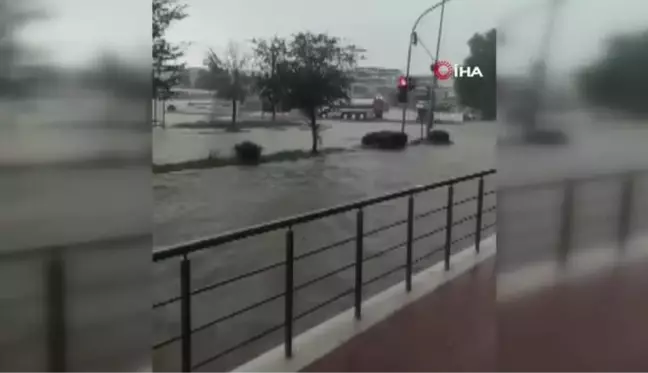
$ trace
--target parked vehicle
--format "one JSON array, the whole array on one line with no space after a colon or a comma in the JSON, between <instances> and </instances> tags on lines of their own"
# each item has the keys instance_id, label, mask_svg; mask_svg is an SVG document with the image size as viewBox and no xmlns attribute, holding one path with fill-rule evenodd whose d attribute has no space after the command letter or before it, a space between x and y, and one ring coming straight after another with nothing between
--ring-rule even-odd
<instances>
[{"instance_id":1,"label":"parked vehicle","mask_svg":"<svg viewBox=\"0 0 648 373\"><path fill-rule=\"evenodd\" d=\"M380 96L370 99L352 99L345 101L341 101L332 106L322 108L319 113L319 116L324 118L366 120L382 119L384 113L388 107L386 101Z\"/></svg>"}]
</instances>

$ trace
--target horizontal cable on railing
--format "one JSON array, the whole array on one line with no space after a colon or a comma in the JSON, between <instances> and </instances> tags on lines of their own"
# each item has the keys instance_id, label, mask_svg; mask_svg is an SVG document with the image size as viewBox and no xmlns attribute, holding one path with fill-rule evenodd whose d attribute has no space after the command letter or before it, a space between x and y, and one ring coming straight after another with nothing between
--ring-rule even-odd
<instances>
[{"instance_id":1,"label":"horizontal cable on railing","mask_svg":"<svg viewBox=\"0 0 648 373\"><path fill-rule=\"evenodd\" d=\"M496 206L492 206L491 208L486 209L482 211L482 215L483 214L489 213L496 210Z\"/></svg>"},{"instance_id":2,"label":"horizontal cable on railing","mask_svg":"<svg viewBox=\"0 0 648 373\"><path fill-rule=\"evenodd\" d=\"M403 219L386 225L375 228L364 233L364 237L367 237L380 232L402 225L406 223L407 223L407 219Z\"/></svg>"},{"instance_id":3,"label":"horizontal cable on railing","mask_svg":"<svg viewBox=\"0 0 648 373\"><path fill-rule=\"evenodd\" d=\"M491 194L496 194L497 191L495 190L491 190L493 191L486 192L485 191L484 196L493 195Z\"/></svg>"},{"instance_id":4,"label":"horizontal cable on railing","mask_svg":"<svg viewBox=\"0 0 648 373\"><path fill-rule=\"evenodd\" d=\"M346 265L345 265L334 270L326 273L325 274L307 281L294 287L293 291L297 291L302 289L322 280L349 269L353 268L355 265L355 263L351 263Z\"/></svg>"},{"instance_id":5,"label":"horizontal cable on railing","mask_svg":"<svg viewBox=\"0 0 648 373\"><path fill-rule=\"evenodd\" d=\"M258 269L253 271L242 274L204 287L193 290L190 294L194 295L202 293L206 291L221 287L230 283L238 281L255 275L261 273L277 268L285 264L285 262L281 261ZM160 302L154 304L152 308L159 308L178 301L181 300L181 296L176 296Z\"/></svg>"},{"instance_id":6,"label":"horizontal cable on railing","mask_svg":"<svg viewBox=\"0 0 648 373\"><path fill-rule=\"evenodd\" d=\"M198 332L219 323L240 315L251 310L281 298L286 295L284 291L282 293L274 295L257 302L226 315L197 327L191 330L192 333Z\"/></svg>"},{"instance_id":7,"label":"horizontal cable on railing","mask_svg":"<svg viewBox=\"0 0 648 373\"><path fill-rule=\"evenodd\" d=\"M161 301L157 303L154 303L153 308L154 309L165 306L169 304L177 302L177 301L181 300L182 297L180 296L175 296L177 297L170 298L164 301Z\"/></svg>"},{"instance_id":8,"label":"horizontal cable on railing","mask_svg":"<svg viewBox=\"0 0 648 373\"><path fill-rule=\"evenodd\" d=\"M400 265L388 271L374 277L364 282L363 281L363 286L368 285L379 280L388 276L400 270L404 269L407 265Z\"/></svg>"},{"instance_id":9,"label":"horizontal cable on railing","mask_svg":"<svg viewBox=\"0 0 648 373\"><path fill-rule=\"evenodd\" d=\"M496 222L493 223L488 225L487 225L482 228L482 231L490 228L496 225Z\"/></svg>"},{"instance_id":10,"label":"horizontal cable on railing","mask_svg":"<svg viewBox=\"0 0 648 373\"><path fill-rule=\"evenodd\" d=\"M443 207L436 208L423 213L415 214L414 217L415 220L429 216L439 212L445 211L447 208L447 206L443 206Z\"/></svg>"},{"instance_id":11,"label":"horizontal cable on railing","mask_svg":"<svg viewBox=\"0 0 648 373\"><path fill-rule=\"evenodd\" d=\"M474 219L477 218L478 215L477 214L473 214L465 217L457 221L454 221L452 225L453 227L465 223Z\"/></svg>"},{"instance_id":12,"label":"horizontal cable on railing","mask_svg":"<svg viewBox=\"0 0 648 373\"><path fill-rule=\"evenodd\" d=\"M417 236L412 239L412 242L416 242L424 238L426 238L445 231L446 227L444 226L436 229L427 233Z\"/></svg>"},{"instance_id":13,"label":"horizontal cable on railing","mask_svg":"<svg viewBox=\"0 0 648 373\"><path fill-rule=\"evenodd\" d=\"M472 232L452 241L451 244L453 245L457 243L467 239L475 236L475 232Z\"/></svg>"},{"instance_id":14,"label":"horizontal cable on railing","mask_svg":"<svg viewBox=\"0 0 648 373\"><path fill-rule=\"evenodd\" d=\"M478 196L474 196L472 197L466 198L458 201L453 204L453 206L458 206L464 204L468 202L477 200L478 198Z\"/></svg>"},{"instance_id":15,"label":"horizontal cable on railing","mask_svg":"<svg viewBox=\"0 0 648 373\"><path fill-rule=\"evenodd\" d=\"M173 337L157 343L153 345L153 350L156 350L170 344L174 342L179 341L182 339L182 335L178 335Z\"/></svg>"},{"instance_id":16,"label":"horizontal cable on railing","mask_svg":"<svg viewBox=\"0 0 648 373\"><path fill-rule=\"evenodd\" d=\"M353 236L324 246L314 250L298 255L295 256L294 261L297 261L317 254L339 246L349 243L354 242L356 238L357 237Z\"/></svg>"},{"instance_id":17,"label":"horizontal cable on railing","mask_svg":"<svg viewBox=\"0 0 648 373\"><path fill-rule=\"evenodd\" d=\"M283 322L282 324L273 327L231 347L215 355L196 364L192 366L192 370L195 370L220 358L250 343L258 340L276 331L281 330L284 326Z\"/></svg>"},{"instance_id":18,"label":"horizontal cable on railing","mask_svg":"<svg viewBox=\"0 0 648 373\"><path fill-rule=\"evenodd\" d=\"M296 321L322 308L344 297L345 296L350 295L354 293L355 289L350 289L333 297L323 302L304 311L297 315L293 320Z\"/></svg>"},{"instance_id":19,"label":"horizontal cable on railing","mask_svg":"<svg viewBox=\"0 0 648 373\"><path fill-rule=\"evenodd\" d=\"M427 259L435 254L440 252L444 250L445 249L445 245L443 245L422 256L418 258L413 261L413 264L415 264L423 260Z\"/></svg>"},{"instance_id":20,"label":"horizontal cable on railing","mask_svg":"<svg viewBox=\"0 0 648 373\"><path fill-rule=\"evenodd\" d=\"M203 330L209 327L227 320L247 312L278 299L282 298L285 294L285 292L267 298L257 302L226 315L206 323L191 330L192 334ZM181 340L182 336L179 335L158 343L152 348L157 349L174 342Z\"/></svg>"},{"instance_id":21,"label":"horizontal cable on railing","mask_svg":"<svg viewBox=\"0 0 648 373\"><path fill-rule=\"evenodd\" d=\"M362 262L366 262L398 249L406 246L407 242L403 242L398 244L397 244L390 247L377 252L365 257Z\"/></svg>"},{"instance_id":22,"label":"horizontal cable on railing","mask_svg":"<svg viewBox=\"0 0 648 373\"><path fill-rule=\"evenodd\" d=\"M202 293L206 291L215 289L234 282L274 269L285 265L285 261L281 261L272 264L231 278L200 288L192 290L191 295L196 295Z\"/></svg>"}]
</instances>

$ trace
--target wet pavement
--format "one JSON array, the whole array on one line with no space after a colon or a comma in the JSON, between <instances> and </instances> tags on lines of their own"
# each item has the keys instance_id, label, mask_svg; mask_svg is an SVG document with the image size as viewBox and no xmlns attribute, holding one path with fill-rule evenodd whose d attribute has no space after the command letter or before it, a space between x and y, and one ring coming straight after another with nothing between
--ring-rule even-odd
<instances>
[{"instance_id":1,"label":"wet pavement","mask_svg":"<svg viewBox=\"0 0 648 373\"><path fill-rule=\"evenodd\" d=\"M448 147L412 147L402 152L380 152L368 151L331 155L321 159L269 164L254 169L234 167L160 175L156 176L154 189L156 198L155 235L156 246L162 246L242 227L401 189L480 171L493 167L496 132L493 123L475 123L470 125L444 127L453 134L456 145ZM194 286L199 287L244 273L283 259L285 242L282 231L238 242L194 255ZM198 326L281 292L284 286L283 267L267 273L194 297L194 324ZM196 333L194 337L194 364L281 323L283 316L283 303L281 299ZM342 215L295 227L297 255L355 235L355 214ZM353 241L296 263L296 286L354 261ZM353 287L353 270L349 269L296 293L296 315ZM220 370L235 366L281 342L282 332L277 332L202 368L208 370ZM406 200L402 199L365 209L365 222L367 231L405 218ZM175 304L155 311L155 341L178 335L179 309ZM157 279L156 302L177 293L177 263L173 262L156 264ZM405 241L405 226L398 226L365 239L366 254L369 255ZM348 296L299 320L295 326L296 334L318 324L349 306L351 300ZM364 276L369 279L403 264L404 252L403 247L368 263ZM160 349L155 355L156 370L178 370L178 342ZM417 214L445 205L447 189L418 195L415 203ZM419 220L414 226L415 235L422 235L445 225L445 214L435 214ZM415 257L422 256L444 244L444 234L439 234L418 241L414 248ZM366 298L403 279L403 273L399 271L366 287ZM474 196L477 190L476 182L468 182L456 188L456 201ZM456 208L455 221L476 213L475 201ZM456 227L454 238L459 238L474 231L474 220ZM441 255L433 255L419 265L426 266L439 260ZM486 190L494 190L494 177L486 180ZM467 246L473 241L465 240L454 245L457 250ZM491 224L496 216L491 213L483 222L484 226ZM493 207L495 200L492 194L484 206Z\"/></svg>"},{"instance_id":2,"label":"wet pavement","mask_svg":"<svg viewBox=\"0 0 648 373\"><path fill-rule=\"evenodd\" d=\"M496 326L494 322L496 317L495 258L484 262L369 329L307 367L302 371L313 372L421 372L427 371L444 372L458 372L497 371L495 353L496 341Z\"/></svg>"},{"instance_id":3,"label":"wet pavement","mask_svg":"<svg viewBox=\"0 0 648 373\"><path fill-rule=\"evenodd\" d=\"M510 301L498 303L497 320L497 370L510 372L531 371L607 372L616 371L628 372L648 370L646 351L648 344L648 301L648 262L643 260L597 273L589 278L578 281L564 282L552 287Z\"/></svg>"}]
</instances>

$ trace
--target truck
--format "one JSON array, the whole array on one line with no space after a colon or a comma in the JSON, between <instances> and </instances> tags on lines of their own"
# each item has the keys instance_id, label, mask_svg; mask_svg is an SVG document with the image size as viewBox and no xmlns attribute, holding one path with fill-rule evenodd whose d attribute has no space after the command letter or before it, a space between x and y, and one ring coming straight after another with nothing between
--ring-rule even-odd
<instances>
[{"instance_id":1,"label":"truck","mask_svg":"<svg viewBox=\"0 0 648 373\"><path fill-rule=\"evenodd\" d=\"M342 100L330 106L324 107L319 111L319 116L323 118L342 119L369 120L382 119L384 114L388 109L388 105L381 95L373 98L352 98L348 100Z\"/></svg>"}]
</instances>

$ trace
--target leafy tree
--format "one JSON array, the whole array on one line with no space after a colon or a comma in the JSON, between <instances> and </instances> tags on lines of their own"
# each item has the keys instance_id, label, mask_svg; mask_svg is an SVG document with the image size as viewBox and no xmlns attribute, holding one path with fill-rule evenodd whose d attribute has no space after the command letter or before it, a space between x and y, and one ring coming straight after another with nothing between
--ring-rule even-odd
<instances>
[{"instance_id":1,"label":"leafy tree","mask_svg":"<svg viewBox=\"0 0 648 373\"><path fill-rule=\"evenodd\" d=\"M17 34L20 30L31 22L44 19L46 15L38 11L28 9L25 3L7 0L0 0L0 99L17 99L29 96L45 78L50 78L50 68L33 62L40 60L35 51L20 43Z\"/></svg>"},{"instance_id":2,"label":"leafy tree","mask_svg":"<svg viewBox=\"0 0 648 373\"><path fill-rule=\"evenodd\" d=\"M185 11L187 6L178 4L177 0L153 0L152 5L153 14L152 19L152 30L153 46L152 51L153 65L153 82L152 91L154 99L158 99L165 100L172 97L172 88L178 85L181 79L185 64L176 61L185 54L181 45L175 45L169 42L165 38L165 33L172 24L187 17L187 13Z\"/></svg>"},{"instance_id":3,"label":"leafy tree","mask_svg":"<svg viewBox=\"0 0 648 373\"><path fill-rule=\"evenodd\" d=\"M209 69L200 70L197 75L194 85L195 89L210 90L216 91L213 81L214 81L213 74ZM205 60L205 65L208 66L207 63L208 57Z\"/></svg>"},{"instance_id":4,"label":"leafy tree","mask_svg":"<svg viewBox=\"0 0 648 373\"><path fill-rule=\"evenodd\" d=\"M340 100L348 100L350 86L352 82L351 72L356 65L359 56L356 47L351 45L344 45L339 38L329 36L325 34L299 33L294 35L288 46L288 57L285 83L286 91L286 99L291 108L300 108L309 119L312 136L312 153L317 153L320 139L317 121L317 111L323 106L331 105Z\"/></svg>"},{"instance_id":5,"label":"leafy tree","mask_svg":"<svg viewBox=\"0 0 648 373\"><path fill-rule=\"evenodd\" d=\"M272 115L272 121L275 121L277 106L284 101L286 94L286 90L285 81L288 70L287 60L288 54L287 44L285 39L275 37L269 40L253 40L255 61L259 71L256 77L256 87L261 98L270 104Z\"/></svg>"},{"instance_id":6,"label":"leafy tree","mask_svg":"<svg viewBox=\"0 0 648 373\"><path fill-rule=\"evenodd\" d=\"M604 57L582 70L578 78L579 88L584 98L592 104L642 115L648 114L648 105L646 101L648 94L648 51L648 29L643 32L619 35L611 39L608 43Z\"/></svg>"},{"instance_id":7,"label":"leafy tree","mask_svg":"<svg viewBox=\"0 0 648 373\"><path fill-rule=\"evenodd\" d=\"M235 128L237 121L238 103L246 100L253 79L244 71L249 62L249 58L240 52L238 46L234 43L230 42L225 53L225 60L220 59L213 50L209 51L205 62L208 72L204 77L203 85L209 90L216 91L216 97L222 99L230 100L232 104L232 127Z\"/></svg>"},{"instance_id":8,"label":"leafy tree","mask_svg":"<svg viewBox=\"0 0 648 373\"><path fill-rule=\"evenodd\" d=\"M483 74L483 78L458 77L455 81L455 89L462 105L477 109L482 112L482 117L486 120L494 120L496 115L496 30L492 29L484 34L476 34L467 42L470 49L470 54L464 61L464 65L474 67L478 67Z\"/></svg>"},{"instance_id":9,"label":"leafy tree","mask_svg":"<svg viewBox=\"0 0 648 373\"><path fill-rule=\"evenodd\" d=\"M189 70L184 69L179 76L178 81L178 86L185 88L193 88L192 84L191 77Z\"/></svg>"}]
</instances>

